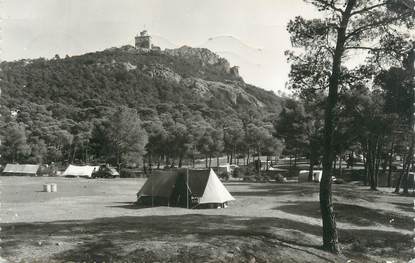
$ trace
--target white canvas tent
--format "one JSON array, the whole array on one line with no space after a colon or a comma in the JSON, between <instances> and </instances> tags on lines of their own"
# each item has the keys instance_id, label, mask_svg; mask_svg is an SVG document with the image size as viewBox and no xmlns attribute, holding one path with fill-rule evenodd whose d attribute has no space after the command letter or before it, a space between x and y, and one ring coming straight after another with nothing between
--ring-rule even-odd
<instances>
[{"instance_id":1,"label":"white canvas tent","mask_svg":"<svg viewBox=\"0 0 415 263\"><path fill-rule=\"evenodd\" d=\"M25 164L7 164L2 173L5 175L33 175L33 176L37 175L37 173L40 167L39 165Z\"/></svg>"},{"instance_id":2,"label":"white canvas tent","mask_svg":"<svg viewBox=\"0 0 415 263\"><path fill-rule=\"evenodd\" d=\"M84 165L86 166L69 165L63 174L63 176L72 177L86 177L91 178L94 171L98 171L99 167L100 166L94 166Z\"/></svg>"},{"instance_id":3,"label":"white canvas tent","mask_svg":"<svg viewBox=\"0 0 415 263\"><path fill-rule=\"evenodd\" d=\"M298 182L308 182L309 171L307 170L300 170L299 173ZM321 180L322 175L322 171L320 170L314 170L313 172L312 181L315 182L320 182Z\"/></svg>"},{"instance_id":4,"label":"white canvas tent","mask_svg":"<svg viewBox=\"0 0 415 263\"><path fill-rule=\"evenodd\" d=\"M235 200L231 194L230 194L212 169L211 168L209 175L203 194L199 199L199 204L206 204L213 203L222 204L226 202Z\"/></svg>"},{"instance_id":5,"label":"white canvas tent","mask_svg":"<svg viewBox=\"0 0 415 263\"><path fill-rule=\"evenodd\" d=\"M322 177L322 170L314 170L313 173L313 181L316 182L320 182Z\"/></svg>"},{"instance_id":6,"label":"white canvas tent","mask_svg":"<svg viewBox=\"0 0 415 263\"><path fill-rule=\"evenodd\" d=\"M195 170L177 169L179 170L159 171L155 171L149 178L137 194L138 200L139 203L157 205L168 205L186 207L192 208L207 205L217 205L224 206L227 202L235 200L219 179L213 170Z\"/></svg>"}]
</instances>

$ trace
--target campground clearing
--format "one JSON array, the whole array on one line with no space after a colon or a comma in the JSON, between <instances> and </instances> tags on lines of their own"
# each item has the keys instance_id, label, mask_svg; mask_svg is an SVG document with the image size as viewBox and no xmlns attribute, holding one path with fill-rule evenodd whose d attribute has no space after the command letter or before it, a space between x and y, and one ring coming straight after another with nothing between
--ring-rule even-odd
<instances>
[{"instance_id":1,"label":"campground clearing","mask_svg":"<svg viewBox=\"0 0 415 263\"><path fill-rule=\"evenodd\" d=\"M382 188L374 193L366 187L348 184L334 186L334 199L340 237L344 254L338 257L321 251L321 224L318 200L318 183L289 184L230 182L224 184L235 199L226 209L193 210L169 207L138 207L134 204L137 192L144 183L146 179L103 179L24 177L1 177L1 203L2 242L1 257L10 262L69 262L261 262L346 262L350 259L354 262L406 262L412 257L413 197L405 197L392 194L390 189ZM44 183L57 183L58 193L41 192Z\"/></svg>"}]
</instances>

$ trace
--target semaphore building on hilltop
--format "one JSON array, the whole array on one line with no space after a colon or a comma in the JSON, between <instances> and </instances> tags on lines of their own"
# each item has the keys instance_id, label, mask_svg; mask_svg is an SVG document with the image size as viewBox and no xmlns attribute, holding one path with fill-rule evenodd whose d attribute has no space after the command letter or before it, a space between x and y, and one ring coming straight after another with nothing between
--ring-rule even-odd
<instances>
[{"instance_id":1,"label":"semaphore building on hilltop","mask_svg":"<svg viewBox=\"0 0 415 263\"><path fill-rule=\"evenodd\" d=\"M147 30L144 30L140 32L140 35L137 35L135 38L135 48L141 50L141 51L160 50L160 47L156 46L151 43L151 37L148 33Z\"/></svg>"}]
</instances>

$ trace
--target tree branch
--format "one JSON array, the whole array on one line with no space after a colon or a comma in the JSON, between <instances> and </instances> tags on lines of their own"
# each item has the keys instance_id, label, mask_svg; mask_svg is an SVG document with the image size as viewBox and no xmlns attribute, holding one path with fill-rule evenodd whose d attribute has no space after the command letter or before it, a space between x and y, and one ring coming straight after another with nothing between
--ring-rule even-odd
<instances>
[{"instance_id":1,"label":"tree branch","mask_svg":"<svg viewBox=\"0 0 415 263\"><path fill-rule=\"evenodd\" d=\"M400 19L406 16L411 14L411 12L406 12L394 18L388 18L390 17L371 23L367 24L358 28L346 35L345 39L347 40L348 39L351 37L356 35L363 31L367 30L386 24L391 23Z\"/></svg>"},{"instance_id":2,"label":"tree branch","mask_svg":"<svg viewBox=\"0 0 415 263\"><path fill-rule=\"evenodd\" d=\"M314 5L315 5L319 7L328 8L334 11L339 12L342 14L344 13L344 10L335 6L334 1L330 1L330 2L326 0L315 0ZM319 3L321 5L317 5L315 2Z\"/></svg>"},{"instance_id":3,"label":"tree branch","mask_svg":"<svg viewBox=\"0 0 415 263\"><path fill-rule=\"evenodd\" d=\"M379 48L366 47L362 46L347 46L343 49L348 50L354 49L356 50L360 49L361 50L368 50L373 51L375 52L383 50Z\"/></svg>"},{"instance_id":4,"label":"tree branch","mask_svg":"<svg viewBox=\"0 0 415 263\"><path fill-rule=\"evenodd\" d=\"M386 6L387 3L385 2L383 3L382 3L368 7L364 8L361 9L351 13L351 17L352 16L366 12L367 12L371 10L382 6Z\"/></svg>"}]
</instances>

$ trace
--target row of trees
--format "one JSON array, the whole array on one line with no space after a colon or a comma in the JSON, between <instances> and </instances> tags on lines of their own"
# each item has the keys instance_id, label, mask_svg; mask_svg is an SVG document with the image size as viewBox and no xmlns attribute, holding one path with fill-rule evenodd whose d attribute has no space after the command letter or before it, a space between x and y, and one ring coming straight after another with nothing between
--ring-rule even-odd
<instances>
[{"instance_id":1,"label":"row of trees","mask_svg":"<svg viewBox=\"0 0 415 263\"><path fill-rule=\"evenodd\" d=\"M231 164L242 159L245 164L255 155L261 155L274 156L282 151L283 147L282 142L273 136L274 128L271 123L264 123L259 121L246 123L239 119L219 120L215 122L208 122L201 115L187 116L175 116L167 112L158 115L150 109L140 113L133 109L125 107L120 107L107 111L103 117L94 119L91 123L67 123L68 129L63 129L64 125L54 126L49 123L49 127L43 126L45 120L41 121L41 126L33 124L46 116L38 117L44 108L39 107L37 115L33 112L26 116L26 112L21 112L4 124L4 130L2 144L2 157L4 162L22 162L39 163L62 162L105 162L120 166L141 166L142 162L159 167L166 165L182 166L185 161L194 165L197 158L206 158L206 168L211 166L212 158L218 158L226 154ZM48 117L48 111L42 112Z\"/></svg>"}]
</instances>

